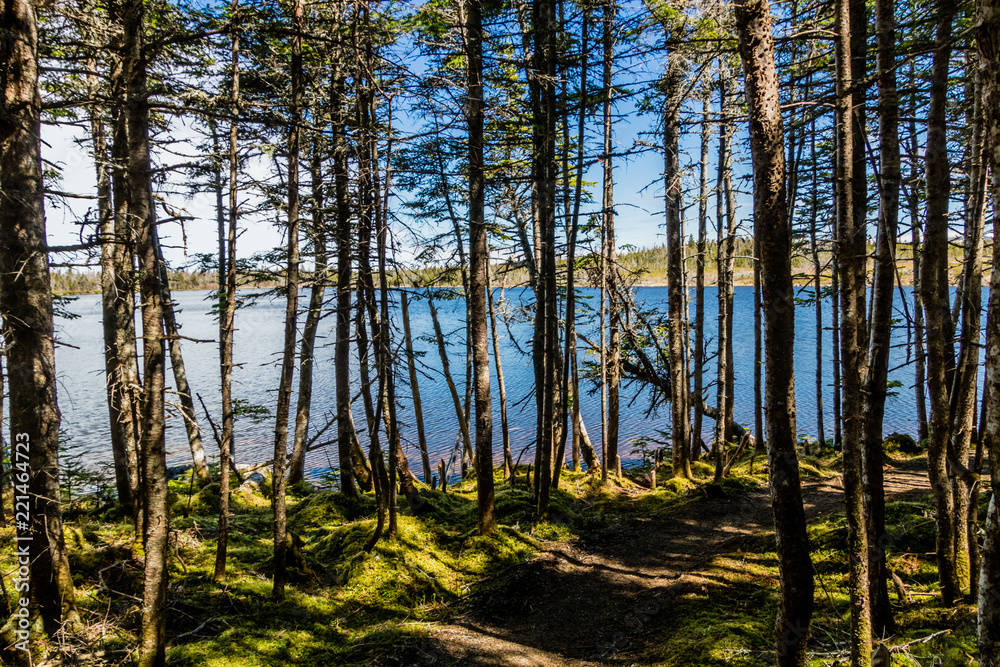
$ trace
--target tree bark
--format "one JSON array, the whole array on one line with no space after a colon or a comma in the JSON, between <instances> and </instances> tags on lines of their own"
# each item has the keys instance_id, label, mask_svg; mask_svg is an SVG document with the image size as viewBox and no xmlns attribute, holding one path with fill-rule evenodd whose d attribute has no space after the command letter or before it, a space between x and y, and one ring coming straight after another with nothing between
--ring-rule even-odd
<instances>
[{"instance_id":1,"label":"tree bark","mask_svg":"<svg viewBox=\"0 0 1000 667\"><path fill-rule=\"evenodd\" d=\"M131 414L123 409L130 399L119 379L119 355L114 317L117 294L115 258L119 241L115 236L115 220L111 197L111 177L107 135L103 112L97 104L90 109L91 136L96 174L98 213L98 234L101 245L100 265L101 269L102 317L104 343L106 388L110 421L110 432L117 493L121 505L131 514L134 510L133 500L135 491L134 467L129 467L128 449L136 447L134 439L127 440L127 436L135 431L131 428ZM96 54L88 54L87 67L92 72L87 75L88 93L95 99L100 90Z\"/></svg>"},{"instance_id":2,"label":"tree bark","mask_svg":"<svg viewBox=\"0 0 1000 667\"><path fill-rule=\"evenodd\" d=\"M781 588L781 597L776 629L778 664L782 666L802 666L806 660L806 647L812 613L814 588L796 451L794 372L790 350L794 345L794 290L791 277L791 230L786 201L782 126L769 4L764 0L753 0L735 7L750 123L749 128L753 168L755 237L760 255L762 298L768 307L765 316L766 385L765 390L769 476L775 524Z\"/></svg>"},{"instance_id":3,"label":"tree bark","mask_svg":"<svg viewBox=\"0 0 1000 667\"><path fill-rule=\"evenodd\" d=\"M307 314L300 343L299 368L299 379L293 447L289 463L288 483L296 483L304 479L304 462L311 408L315 343L323 306L327 276L327 261L326 228L324 213L324 196L322 174L322 139L318 134L313 141L311 161L312 210L311 232L314 256L314 269Z\"/></svg>"},{"instance_id":4,"label":"tree bark","mask_svg":"<svg viewBox=\"0 0 1000 667\"><path fill-rule=\"evenodd\" d=\"M38 80L38 29L34 3L23 0L5 0L2 14L3 38L0 42L0 215L0 313L7 356L10 405L11 458L18 540L28 540L31 603L43 621L46 633L54 634L64 621L72 627L77 621L74 590L63 533L59 479L59 437L60 415L57 402L52 301L47 246L40 140L41 101ZM28 521L22 523L18 506L28 507Z\"/></svg>"},{"instance_id":5,"label":"tree bark","mask_svg":"<svg viewBox=\"0 0 1000 667\"><path fill-rule=\"evenodd\" d=\"M340 468L340 491L348 496L356 496L358 492L355 484L352 451L356 438L351 411L350 378L350 363L352 283L352 231L348 171L348 151L346 137L346 116L344 111L345 75L338 57L333 64L331 96L333 171L336 207L337 273L336 324L334 361L338 431L338 460Z\"/></svg>"},{"instance_id":6,"label":"tree bark","mask_svg":"<svg viewBox=\"0 0 1000 667\"><path fill-rule=\"evenodd\" d=\"M729 319L733 277L732 264L733 219L731 207L723 204L729 197L732 125L728 118L731 108L728 102L728 82L724 74L720 82L720 115L726 118L720 125L719 157L717 167L716 225L717 229L717 289L718 303L716 396L719 415L717 419L713 447L715 470L715 483L721 482L725 465L725 448L729 432L725 406L728 402L729 351L731 347ZM761 331L757 326L757 337Z\"/></svg>"},{"instance_id":7,"label":"tree bark","mask_svg":"<svg viewBox=\"0 0 1000 667\"><path fill-rule=\"evenodd\" d=\"M514 463L511 450L507 408L507 397L500 351L499 337L491 279L491 267L487 264L486 271L487 293L491 335L497 376L498 390L500 405L501 429L505 477L513 479L514 471Z\"/></svg>"},{"instance_id":8,"label":"tree bark","mask_svg":"<svg viewBox=\"0 0 1000 667\"><path fill-rule=\"evenodd\" d=\"M970 465L969 459L976 429L976 419L981 321L984 241L987 182L989 171L984 162L984 116L982 106L982 79L974 73L971 84L966 89L974 101L970 120L973 125L969 162L969 185L965 223L965 261L963 298L961 304L961 331L958 367L952 397L952 450L958 462L959 477L955 491L955 503L959 520L955 535L956 555L960 563L961 579L969 582L970 595L976 597L978 584L978 525L980 482L963 472L961 468L970 468L979 475L983 450L977 445L974 463ZM973 71L977 68L973 65L968 68Z\"/></svg>"},{"instance_id":9,"label":"tree bark","mask_svg":"<svg viewBox=\"0 0 1000 667\"><path fill-rule=\"evenodd\" d=\"M162 289L155 237L156 223L152 200L149 136L149 105L147 85L147 66L143 43L145 3L135 0L127 0L122 6L124 25L123 49L127 76L127 95L129 199L129 214L137 226L138 237L137 250L141 271L140 292L142 315L144 374L141 452L142 462L140 487L143 491L145 570L138 662L140 667L161 667L165 662L166 619L165 601L168 576L166 563L169 523L164 435L165 347L164 343Z\"/></svg>"},{"instance_id":10,"label":"tree bark","mask_svg":"<svg viewBox=\"0 0 1000 667\"><path fill-rule=\"evenodd\" d=\"M687 319L684 312L683 249L684 242L681 219L681 173L679 161L680 115L680 91L682 80L677 54L671 52L668 56L664 101L664 145L664 180L667 247L669 341L669 354L671 385L673 476L685 479L691 478L690 460L690 413L687 401L687 376L685 370L685 356L684 341L687 335Z\"/></svg>"},{"instance_id":11,"label":"tree bark","mask_svg":"<svg viewBox=\"0 0 1000 667\"><path fill-rule=\"evenodd\" d=\"M493 467L493 433L488 330L487 323L487 274L489 259L489 244L485 220L485 178L483 154L484 142L483 32L481 8L479 0L470 0L466 5L466 29L468 72L467 104L470 236L470 273L469 277L470 325L474 375L476 433L475 454L477 480L478 526L481 535L494 531L496 524L494 501Z\"/></svg>"},{"instance_id":12,"label":"tree bark","mask_svg":"<svg viewBox=\"0 0 1000 667\"><path fill-rule=\"evenodd\" d=\"M979 660L982 667L1000 667L1000 514L996 500L1000 491L1000 270L1000 243L995 242L1000 235L1000 217L995 214L1000 208L1000 0L978 0L977 9L979 60L979 79L982 84L982 108L984 116L984 131L988 148L987 162L992 168L992 198L994 210L993 239L993 270L991 278L986 333L986 361L984 393L984 447L989 452L991 496L985 529L985 538L982 550L978 597L978 636Z\"/></svg>"},{"instance_id":13,"label":"tree bark","mask_svg":"<svg viewBox=\"0 0 1000 667\"><path fill-rule=\"evenodd\" d=\"M204 483L210 480L207 461L195 413L193 394L188 384L179 337L179 327L177 323L170 288L167 268L159 241L158 232L154 229L153 241L158 260L157 267L160 273L159 283L162 294L161 300L163 309L164 324L171 363L171 368L176 386L176 390L192 456L193 469L196 476Z\"/></svg>"},{"instance_id":14,"label":"tree bark","mask_svg":"<svg viewBox=\"0 0 1000 667\"><path fill-rule=\"evenodd\" d=\"M837 153L836 167L837 191L837 255L840 290L841 325L840 339L843 415L843 456L845 504L848 531L849 587L851 611L850 645L852 667L861 667L870 663L872 652L872 633L868 565L869 555L864 503L862 445L863 424L862 417L862 354L860 345L863 314L859 309L865 284L859 277L858 264L865 265L865 254L858 255L856 241L858 235L855 202L856 189L854 176L856 140L851 87L856 78L853 74L852 35L854 0L837 0L835 14L837 35L836 48L836 102L835 125Z\"/></svg>"},{"instance_id":15,"label":"tree bark","mask_svg":"<svg viewBox=\"0 0 1000 667\"><path fill-rule=\"evenodd\" d=\"M954 545L955 506L947 459L950 433L949 365L954 359L948 352L950 345L950 302L948 272L948 213L950 193L950 169L947 149L946 116L952 25L956 7L952 0L940 0L936 4L938 20L931 78L926 157L926 228L922 252L920 284L926 319L927 337L927 377L930 403L928 463L931 486L935 494L937 538L936 550L942 599L945 606L952 606L960 591Z\"/></svg>"},{"instance_id":16,"label":"tree bark","mask_svg":"<svg viewBox=\"0 0 1000 667\"><path fill-rule=\"evenodd\" d=\"M608 377L606 467L611 468L620 476L619 455L619 389L621 377L620 308L617 297L618 279L613 180L613 128L611 116L613 80L614 42L613 36L614 20L617 9L616 0L603 0L603 33L602 37L603 55L603 123L604 127L602 211L604 220L606 276L610 297L609 304L609 341L607 367Z\"/></svg>"},{"instance_id":17,"label":"tree bark","mask_svg":"<svg viewBox=\"0 0 1000 667\"><path fill-rule=\"evenodd\" d=\"M539 90L539 105L534 120L536 140L537 209L538 213L540 267L539 284L541 288L536 299L536 327L540 328L542 348L532 352L543 357L539 399L541 403L541 426L537 446L536 518L543 521L548 515L555 438L556 396L558 369L558 325L555 248L556 132L556 29L554 0L533 0L535 68Z\"/></svg>"},{"instance_id":18,"label":"tree bark","mask_svg":"<svg viewBox=\"0 0 1000 667\"><path fill-rule=\"evenodd\" d=\"M220 227L220 258L219 291L225 295L220 300L220 363L222 414L222 432L220 446L220 495L219 528L213 578L216 583L225 579L227 565L230 503L230 466L234 448L234 433L235 419L232 400L232 383L237 281L236 255L239 209L239 163L238 156L240 96L240 77L239 62L240 48L238 20L239 16L239 0L233 0L231 7L232 28L231 43L230 119L228 153L228 227L226 231L225 246L221 244L222 229Z\"/></svg>"},{"instance_id":19,"label":"tree bark","mask_svg":"<svg viewBox=\"0 0 1000 667\"><path fill-rule=\"evenodd\" d=\"M698 207L698 230L696 254L694 347L693 356L693 405L694 413L690 449L690 461L699 461L701 452L703 415L701 407L703 399L704 367L704 312L705 258L707 235L708 175L708 163L710 136L710 127L708 121L710 110L710 89L706 87L703 96L703 121L701 133L700 172L700 185Z\"/></svg>"},{"instance_id":20,"label":"tree bark","mask_svg":"<svg viewBox=\"0 0 1000 667\"><path fill-rule=\"evenodd\" d=\"M895 27L894 6L892 0L880 0L876 5L877 60L879 103L879 216L869 335L868 365L863 392L862 425L863 492L867 501L866 524L868 547L868 572L871 601L872 629L875 637L884 637L895 633L895 625L889 600L887 561L889 541L886 531L882 441L892 327L896 244L901 176L898 128L898 97L896 87Z\"/></svg>"},{"instance_id":21,"label":"tree bark","mask_svg":"<svg viewBox=\"0 0 1000 667\"><path fill-rule=\"evenodd\" d=\"M288 219L287 240L287 261L285 281L286 303L284 322L284 339L277 405L275 410L274 459L272 474L273 548L274 556L272 597L279 601L284 600L286 571L286 512L285 503L288 426L296 346L299 279L299 160L303 94L302 37L304 6L302 0L295 0L292 7L291 82L290 120L288 131L287 215Z\"/></svg>"},{"instance_id":22,"label":"tree bark","mask_svg":"<svg viewBox=\"0 0 1000 667\"><path fill-rule=\"evenodd\" d=\"M128 117L126 105L127 72L121 30L115 30L112 37L112 50L116 53L109 68L109 90L112 101L113 134L111 152L112 199L114 220L114 241L111 262L113 266L112 288L113 298L106 316L110 318L114 336L113 349L116 355L114 382L120 404L117 427L122 439L131 493L118 499L132 511L137 535L141 532L141 492L139 488L140 471L141 409L142 402L135 328L135 298L136 278L134 268L136 232L133 220L129 213L128 164ZM121 3L111 3L108 8L109 21L119 27L123 22Z\"/></svg>"},{"instance_id":23,"label":"tree bark","mask_svg":"<svg viewBox=\"0 0 1000 667\"><path fill-rule=\"evenodd\" d=\"M471 448L471 441L468 424L462 406L461 400L450 372L450 366L445 346L445 342L433 300L429 298L428 303L442 366L442 371L451 395L465 448Z\"/></svg>"},{"instance_id":24,"label":"tree bark","mask_svg":"<svg viewBox=\"0 0 1000 667\"><path fill-rule=\"evenodd\" d=\"M408 292L404 289L401 293L401 311L403 323L404 343L408 366L408 371L418 438L418 445L421 455L425 484L432 485L433 473L429 457L423 419L422 405L419 391L418 376L413 349L408 306Z\"/></svg>"}]
</instances>

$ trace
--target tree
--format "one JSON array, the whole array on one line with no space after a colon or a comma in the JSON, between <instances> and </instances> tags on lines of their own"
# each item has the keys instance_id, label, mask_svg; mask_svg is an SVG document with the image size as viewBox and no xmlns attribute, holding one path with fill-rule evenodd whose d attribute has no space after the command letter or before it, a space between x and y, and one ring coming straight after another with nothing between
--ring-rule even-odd
<instances>
[{"instance_id":1,"label":"tree","mask_svg":"<svg viewBox=\"0 0 1000 667\"><path fill-rule=\"evenodd\" d=\"M1000 487L1000 271L994 270L991 277L986 334L986 374L984 390L985 410L984 446L989 454L992 495L987 516L982 554L978 596L978 643L980 664L984 667L997 667L1000 663L1000 512L996 500ZM993 168L992 199L995 213L1000 207L1000 94L1000 0L979 0L977 4L979 79L983 83L982 99L985 133L988 137L989 152L986 160ZM993 233L993 267L1000 266L1000 245L996 242L1000 228L995 214Z\"/></svg>"},{"instance_id":2,"label":"tree","mask_svg":"<svg viewBox=\"0 0 1000 667\"><path fill-rule=\"evenodd\" d=\"M769 3L765 0L754 0L736 6L735 11L747 99L754 185L754 229L760 260L763 303L767 304L764 323L766 377L765 394L766 434L771 492L777 542L781 591L776 633L779 666L802 666L806 660L806 645L812 613L814 587L796 452L794 373L791 355L787 353L794 343L794 296L791 275L791 229L788 217L782 126Z\"/></svg>"},{"instance_id":3,"label":"tree","mask_svg":"<svg viewBox=\"0 0 1000 667\"><path fill-rule=\"evenodd\" d=\"M950 430L949 367L953 362L949 353L951 324L948 270L948 212L950 193L950 173L946 131L946 110L953 16L957 8L952 0L940 0L936 3L937 13L936 42L932 66L926 154L926 226L921 262L920 288L926 319L927 353L927 383L930 400L928 461L930 482L935 496L937 537L936 548L942 600L946 606L952 605L960 592L954 543L955 506L948 466L948 450Z\"/></svg>"},{"instance_id":4,"label":"tree","mask_svg":"<svg viewBox=\"0 0 1000 667\"><path fill-rule=\"evenodd\" d=\"M302 122L303 90L302 36L305 5L299 0L295 0L292 9L293 35L290 67L291 87L290 121L288 127L287 215L288 219L287 244L287 264L284 285L286 300L283 353L276 411L272 484L273 489L272 506L274 521L273 550L274 554L272 595L277 600L283 600L286 574L286 515L285 500L287 440L291 389L295 355L299 281L299 173L300 127Z\"/></svg>"},{"instance_id":5,"label":"tree","mask_svg":"<svg viewBox=\"0 0 1000 667\"><path fill-rule=\"evenodd\" d=\"M678 55L672 52L668 57L667 73L664 83L664 135L663 142L668 274L669 347L671 387L673 461L672 472L674 476L686 479L691 477L689 456L690 450L690 413L687 397L687 379L684 342L687 336L686 317L684 305L685 286L683 276L683 235L681 217L681 174L679 158L681 87L683 78Z\"/></svg>"},{"instance_id":6,"label":"tree","mask_svg":"<svg viewBox=\"0 0 1000 667\"><path fill-rule=\"evenodd\" d=\"M466 6L466 37L468 52L468 91L467 96L469 147L470 272L469 276L470 300L469 314L474 370L476 433L475 440L479 531L483 534L491 533L495 526L494 492L493 487L492 411L486 293L489 256L489 244L484 215L484 192L485 180L483 158L484 101L482 52L483 32L481 7L479 0L470 0Z\"/></svg>"},{"instance_id":7,"label":"tree","mask_svg":"<svg viewBox=\"0 0 1000 667\"><path fill-rule=\"evenodd\" d=\"M229 181L228 218L228 229L224 231L221 223L219 229L219 246L220 250L219 273L220 311L220 370L222 409L222 432L220 442L220 493L219 532L213 578L217 583L225 579L226 570L229 526L230 464L233 451L235 418L232 397L233 355L237 285L236 250L239 214L239 162L238 158L240 98L240 33L237 21L239 9L238 0L233 0L231 7L230 64L231 69L230 92L230 117L228 152Z\"/></svg>"},{"instance_id":8,"label":"tree","mask_svg":"<svg viewBox=\"0 0 1000 667\"><path fill-rule=\"evenodd\" d=\"M858 234L855 198L858 194L854 177L857 128L853 112L852 89L854 60L852 52L855 3L851 0L838 0L835 7L836 41L836 93L835 130L837 151L836 166L836 246L840 315L840 358L842 385L844 487L848 532L849 584L851 603L851 662L854 667L870 664L872 641L868 572L868 547L862 483L862 357L859 328L863 326L859 303L864 292L863 271L858 271L858 264L865 265L865 254L858 256L855 241Z\"/></svg>"},{"instance_id":9,"label":"tree","mask_svg":"<svg viewBox=\"0 0 1000 667\"><path fill-rule=\"evenodd\" d=\"M887 587L888 575L886 561L888 542L885 524L885 505L882 440L892 326L894 281L901 173L898 128L899 103L896 88L896 42L894 4L888 0L876 3L876 33L878 45L879 137L880 174L879 185L880 198L875 273L872 291L871 319L869 325L869 348L862 407L862 437L863 485L868 504L866 512L868 551L868 574L871 599L872 628L875 636L882 637L895 632Z\"/></svg>"},{"instance_id":10,"label":"tree","mask_svg":"<svg viewBox=\"0 0 1000 667\"><path fill-rule=\"evenodd\" d=\"M163 291L160 283L159 258L155 244L156 222L152 199L149 129L150 104L147 83L147 52L144 47L145 3L140 0L126 0L119 6L123 24L123 42L127 87L127 104L129 213L137 230L137 252L141 273L140 290L144 369L144 388L142 405L141 472L145 556L144 584L138 664L142 667L160 667L165 664L166 624L165 603L168 574L166 564L169 527L166 458L164 439L165 345L163 327Z\"/></svg>"},{"instance_id":11,"label":"tree","mask_svg":"<svg viewBox=\"0 0 1000 667\"><path fill-rule=\"evenodd\" d=\"M25 0L6 0L0 25L0 212L0 306L6 350L10 405L11 459L16 503L28 503L30 523L17 525L18 539L29 541L31 597L47 633L52 634L65 622L72 626L77 622L74 589L63 532L59 475L59 439L60 415L57 400L52 301L44 208L40 129L41 101L38 78L38 29L35 3Z\"/></svg>"}]
</instances>

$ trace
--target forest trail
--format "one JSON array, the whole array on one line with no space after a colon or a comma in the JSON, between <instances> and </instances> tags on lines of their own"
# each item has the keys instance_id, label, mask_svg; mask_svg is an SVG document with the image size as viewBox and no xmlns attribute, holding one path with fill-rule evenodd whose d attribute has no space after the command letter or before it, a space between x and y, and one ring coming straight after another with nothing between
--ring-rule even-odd
<instances>
[{"instance_id":1,"label":"forest trail","mask_svg":"<svg viewBox=\"0 0 1000 667\"><path fill-rule=\"evenodd\" d=\"M594 667L607 664L642 633L643 626L673 598L699 585L700 574L714 556L734 551L741 539L773 531L768 489L762 488L741 496L698 500L657 518L631 519L591 533L572 543L553 542L532 561L520 567L500 589L479 595L447 623L434 625L425 643L402 661L394 660L385 664L414 666L495 667ZM891 461L885 468L886 500L901 500L930 489L924 456L904 461ZM809 519L843 510L843 490L840 475L825 479L803 478L804 502Z\"/></svg>"}]
</instances>

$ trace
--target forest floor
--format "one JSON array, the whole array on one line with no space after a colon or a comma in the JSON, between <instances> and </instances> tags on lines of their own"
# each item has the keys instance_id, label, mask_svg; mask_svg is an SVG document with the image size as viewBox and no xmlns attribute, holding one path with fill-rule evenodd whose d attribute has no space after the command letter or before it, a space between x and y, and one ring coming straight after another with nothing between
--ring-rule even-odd
<instances>
[{"instance_id":1,"label":"forest floor","mask_svg":"<svg viewBox=\"0 0 1000 667\"><path fill-rule=\"evenodd\" d=\"M773 629L779 587L764 456L739 461L720 487L711 484L712 467L696 463L694 483L668 479L669 465L659 468L660 488L651 491L649 469L630 471L629 478L603 485L589 474L566 471L553 497L549 522L532 523L533 502L522 471L512 484L497 475L498 532L486 538L476 534L475 483L467 480L443 492L423 490L429 509L416 515L401 511L397 540L382 540L369 555L361 549L374 527L372 495L349 501L336 492L294 487L289 495L290 583L284 602L270 599L271 527L267 482L235 491L227 583L212 584L219 485L198 486L183 478L171 481L172 522L168 611L168 666L245 667L288 665L381 667L642 665L754 667L774 664ZM66 509L66 531L83 627L58 639L45 665L130 665L137 637L143 561L129 521L106 497L79 498ZM885 642L894 648L894 665L974 665L975 606L967 601L953 608L941 608L934 559L934 529L925 457L888 459L886 473L889 568L903 579L913 602L901 601L890 592L900 629ZM849 621L846 544L838 455L803 456L800 464L817 585L810 665L835 665L846 656ZM0 569L11 571L14 540L0 539Z\"/></svg>"},{"instance_id":2,"label":"forest floor","mask_svg":"<svg viewBox=\"0 0 1000 667\"><path fill-rule=\"evenodd\" d=\"M505 585L475 598L448 622L435 626L426 643L399 664L534 667L595 667L599 665L688 664L773 664L773 652L762 646L756 651L738 648L740 630L749 630L766 645L772 635L773 603L760 606L760 593L776 589L774 565L765 554L772 551L773 528L768 489L758 487L743 494L719 494L659 516L645 516L612 523L571 542L548 543L536 558L509 577ZM924 456L894 461L885 470L886 499L893 507L923 499L930 492ZM815 470L816 476L803 482L803 498L811 523L843 515L842 477ZM704 613L706 604L733 607L730 620ZM834 640L825 647L833 657L844 644ZM759 622L757 630L745 626L743 614ZM821 605L822 582L817 583L817 606ZM681 640L670 647L670 636ZM959 657L957 662L944 664L970 664ZM844 602L836 614L847 611ZM905 643L888 641L889 646Z\"/></svg>"}]
</instances>

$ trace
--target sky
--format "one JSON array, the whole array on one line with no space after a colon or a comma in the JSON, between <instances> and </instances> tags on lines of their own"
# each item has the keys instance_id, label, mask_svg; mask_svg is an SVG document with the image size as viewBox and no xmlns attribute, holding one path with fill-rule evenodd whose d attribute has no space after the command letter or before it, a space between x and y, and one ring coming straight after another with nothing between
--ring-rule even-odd
<instances>
[{"instance_id":1,"label":"sky","mask_svg":"<svg viewBox=\"0 0 1000 667\"><path fill-rule=\"evenodd\" d=\"M663 67L657 56L632 57L628 72L616 72L616 85L630 86L635 95L616 104L614 129L615 153L622 155L614 160L616 231L619 248L656 246L665 243L661 151L635 148L636 140L659 142L657 138L642 134L656 129L658 119L655 114L638 114L634 104L644 91L642 82L654 79ZM181 224L171 222L160 227L161 239L168 262L175 269L191 263L194 253L213 253L217 247L215 195L199 194L188 198L170 194L170 204L194 218ZM44 125L43 130L43 158L56 165L62 174L60 183L48 182L48 187L65 192L92 196L95 191L95 172L86 137L87 127ZM47 206L47 220L51 246L80 243L80 222L97 203L91 199L50 199ZM282 229L274 224L278 213L242 218L245 228L238 239L238 255L244 257L264 253L284 244ZM695 234L696 201L692 198L697 189L700 126L692 124L684 128L681 145L685 177L687 235ZM153 162L160 166L179 163L198 153L191 142L199 139L197 132L182 119L174 119L162 138L172 140L170 152L154 149ZM743 151L744 133L737 133L734 148L734 170L737 176L747 171ZM752 211L748 193L740 192L737 197L737 220L743 221ZM593 182L598 201L602 170L601 163L593 162L583 180ZM400 132L416 131L421 120L400 114L394 124ZM419 247L405 236L400 236L399 259L408 261ZM260 158L246 168L261 179L274 169ZM183 172L173 172L171 191L183 190ZM711 149L710 188L715 184L715 133ZM709 236L714 239L714 200L709 206ZM599 132L599 116L591 117L588 133L593 136ZM396 213L404 215L402 204L406 194L394 199ZM736 186L745 191L748 186L737 178ZM596 210L600 204L591 204L591 211Z\"/></svg>"}]
</instances>

